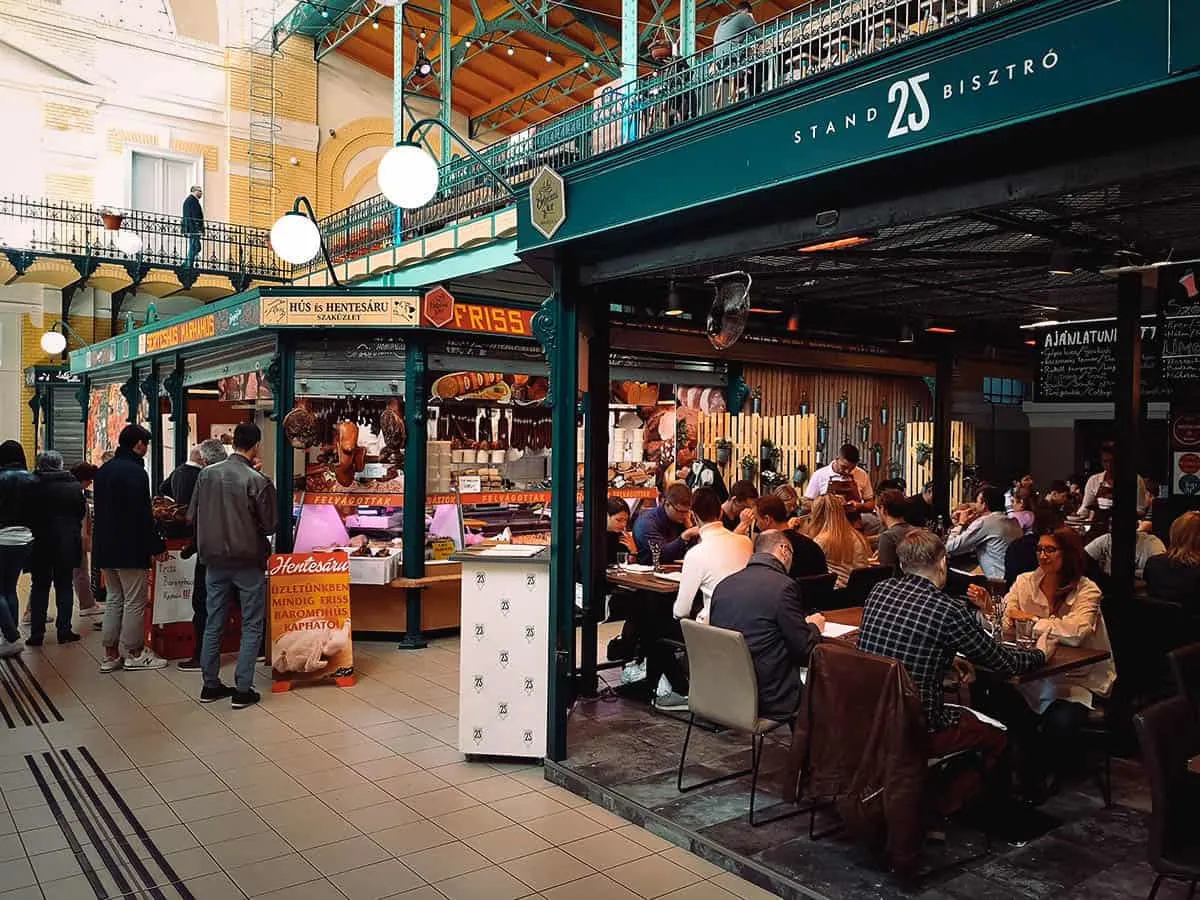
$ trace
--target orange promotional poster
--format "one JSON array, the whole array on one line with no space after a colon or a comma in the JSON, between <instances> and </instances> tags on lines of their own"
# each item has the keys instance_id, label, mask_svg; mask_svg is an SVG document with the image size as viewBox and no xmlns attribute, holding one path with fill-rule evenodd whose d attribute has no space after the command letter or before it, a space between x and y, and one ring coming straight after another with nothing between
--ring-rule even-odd
<instances>
[{"instance_id":1,"label":"orange promotional poster","mask_svg":"<svg viewBox=\"0 0 1200 900\"><path fill-rule=\"evenodd\" d=\"M340 686L354 685L350 608L350 562L345 551L272 555L268 564L270 648L274 692L287 691L292 685L332 678Z\"/></svg>"}]
</instances>

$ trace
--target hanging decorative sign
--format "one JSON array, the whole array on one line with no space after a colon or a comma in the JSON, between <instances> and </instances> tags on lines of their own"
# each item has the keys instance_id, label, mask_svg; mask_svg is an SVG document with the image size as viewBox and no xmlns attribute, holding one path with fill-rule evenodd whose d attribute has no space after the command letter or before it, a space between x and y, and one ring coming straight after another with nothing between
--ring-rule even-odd
<instances>
[{"instance_id":1,"label":"hanging decorative sign","mask_svg":"<svg viewBox=\"0 0 1200 900\"><path fill-rule=\"evenodd\" d=\"M454 317L455 305L455 298L448 290L440 285L426 292L423 301L423 318L426 323L434 327L441 328L450 324Z\"/></svg>"},{"instance_id":2,"label":"hanging decorative sign","mask_svg":"<svg viewBox=\"0 0 1200 900\"><path fill-rule=\"evenodd\" d=\"M417 327L420 302L417 296L373 295L354 295L337 296L265 296L262 300L261 324L269 327L326 326L349 327L377 326L396 327Z\"/></svg>"},{"instance_id":3,"label":"hanging decorative sign","mask_svg":"<svg viewBox=\"0 0 1200 900\"><path fill-rule=\"evenodd\" d=\"M551 239L566 220L565 185L563 178L551 168L543 166L530 183L529 194L530 214L532 226L544 237Z\"/></svg>"}]
</instances>

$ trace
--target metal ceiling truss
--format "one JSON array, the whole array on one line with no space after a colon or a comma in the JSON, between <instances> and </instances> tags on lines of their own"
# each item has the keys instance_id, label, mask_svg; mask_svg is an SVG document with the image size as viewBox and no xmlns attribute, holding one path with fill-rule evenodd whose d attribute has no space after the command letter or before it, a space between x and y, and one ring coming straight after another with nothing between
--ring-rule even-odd
<instances>
[{"instance_id":1,"label":"metal ceiling truss","mask_svg":"<svg viewBox=\"0 0 1200 900\"><path fill-rule=\"evenodd\" d=\"M315 39L315 57L318 61L335 50L378 16L380 6L373 0L365 0L358 8L335 18L339 20Z\"/></svg>"},{"instance_id":2,"label":"metal ceiling truss","mask_svg":"<svg viewBox=\"0 0 1200 900\"><path fill-rule=\"evenodd\" d=\"M491 19L485 18L476 0L471 0L476 22L471 31L459 39L451 53L452 68L456 69L469 59L470 50L486 38L524 33L539 37L551 43L556 44L590 62L610 77L616 77L619 70L613 50L608 44L613 35L594 17L588 15L586 23L572 11L573 18L561 27L549 25L544 11L523 0L511 0L510 8L500 15ZM595 34L598 49L585 46L566 34L566 29L576 22ZM466 46L469 40L473 47Z\"/></svg>"},{"instance_id":3,"label":"metal ceiling truss","mask_svg":"<svg viewBox=\"0 0 1200 900\"><path fill-rule=\"evenodd\" d=\"M581 64L477 116L471 118L469 125L469 136L473 139L482 132L489 129L498 130L512 124L525 124L525 117L534 111L546 109L553 98L557 95L574 101L571 96L577 89L604 81L609 76L595 68L584 69Z\"/></svg>"}]
</instances>

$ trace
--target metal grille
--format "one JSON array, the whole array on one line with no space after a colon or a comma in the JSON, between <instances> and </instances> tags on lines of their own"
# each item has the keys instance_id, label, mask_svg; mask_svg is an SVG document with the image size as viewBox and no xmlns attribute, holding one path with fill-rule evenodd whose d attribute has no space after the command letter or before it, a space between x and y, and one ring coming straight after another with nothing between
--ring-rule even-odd
<instances>
[{"instance_id":1,"label":"metal grille","mask_svg":"<svg viewBox=\"0 0 1200 900\"><path fill-rule=\"evenodd\" d=\"M84 424L81 418L81 410L76 395L76 387L50 389L51 425L47 439L47 447L61 453L68 467L84 459Z\"/></svg>"}]
</instances>

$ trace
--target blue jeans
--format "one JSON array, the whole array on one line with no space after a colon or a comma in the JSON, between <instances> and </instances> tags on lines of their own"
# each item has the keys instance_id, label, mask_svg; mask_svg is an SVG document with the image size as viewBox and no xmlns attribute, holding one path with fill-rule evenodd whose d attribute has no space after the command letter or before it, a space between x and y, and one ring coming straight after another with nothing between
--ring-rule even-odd
<instances>
[{"instance_id":1,"label":"blue jeans","mask_svg":"<svg viewBox=\"0 0 1200 900\"><path fill-rule=\"evenodd\" d=\"M0 630L5 640L16 641L20 639L19 625L19 602L17 594L17 585L20 575L31 550L31 544L0 547Z\"/></svg>"},{"instance_id":2,"label":"blue jeans","mask_svg":"<svg viewBox=\"0 0 1200 900\"><path fill-rule=\"evenodd\" d=\"M241 607L242 621L242 633L236 669L235 684L238 691L244 693L252 690L256 659L262 642L264 625L266 578L265 569L256 566L229 568L209 565L206 572L207 616L203 646L200 658L204 685L213 688L220 686L220 646L231 592L236 591L236 598Z\"/></svg>"},{"instance_id":3,"label":"blue jeans","mask_svg":"<svg viewBox=\"0 0 1200 900\"><path fill-rule=\"evenodd\" d=\"M194 267L196 260L200 253L201 247L201 239L199 234L187 234L188 242L188 248L185 266L188 268Z\"/></svg>"}]
</instances>

